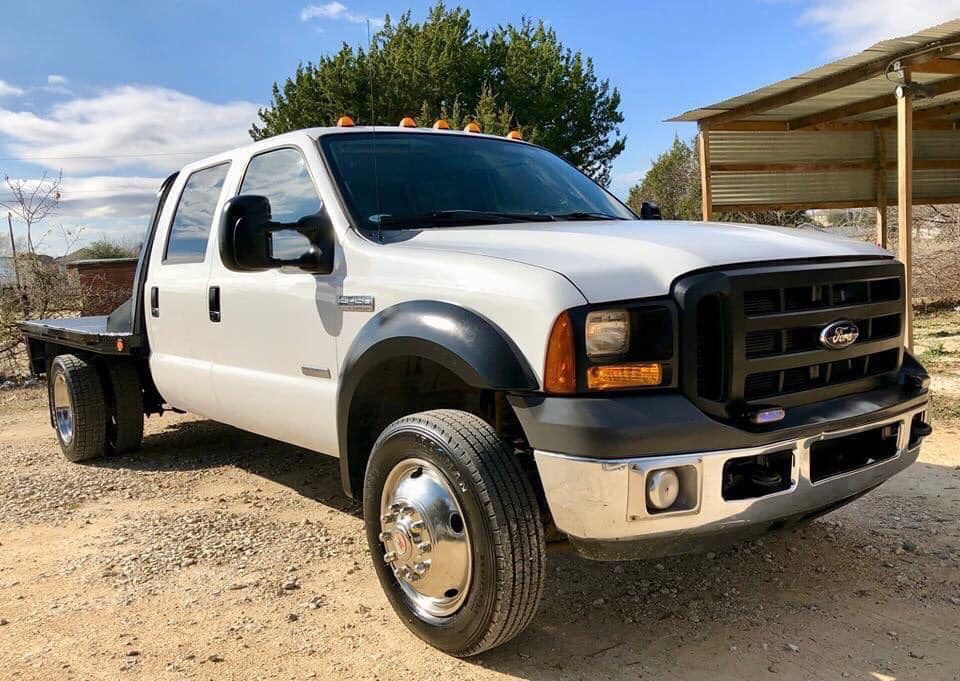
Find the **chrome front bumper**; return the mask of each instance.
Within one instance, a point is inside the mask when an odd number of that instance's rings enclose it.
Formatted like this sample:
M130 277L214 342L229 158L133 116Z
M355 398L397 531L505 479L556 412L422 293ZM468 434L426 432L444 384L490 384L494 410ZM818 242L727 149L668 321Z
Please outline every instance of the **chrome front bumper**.
M536 462L554 523L586 557L622 559L700 550L713 543L711 539L729 540L763 533L785 519L802 517L832 507L868 491L913 463L919 454L919 442L910 445L910 431L914 416L927 410L925 405L865 425L752 448L613 460L592 459L536 450ZM881 461L815 482L810 479L810 448L816 442L899 424L895 454ZM793 451L790 487L755 499L725 500L722 494L724 464L731 459L785 451ZM651 513L646 506L646 480L649 473L662 468L675 468L696 473L693 491L683 509ZM591 545L604 548L592 551Z

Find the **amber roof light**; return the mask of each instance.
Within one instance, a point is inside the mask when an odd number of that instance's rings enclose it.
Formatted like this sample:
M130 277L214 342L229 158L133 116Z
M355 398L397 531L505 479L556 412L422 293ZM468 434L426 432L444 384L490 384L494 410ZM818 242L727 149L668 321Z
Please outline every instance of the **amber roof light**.
M353 119L350 117L345 115L340 117L337 121L336 126L339 127L354 127L355 124Z
M399 124L399 127L404 128L413 128L417 127L415 120L411 117L407 116L407 117L402 118Z

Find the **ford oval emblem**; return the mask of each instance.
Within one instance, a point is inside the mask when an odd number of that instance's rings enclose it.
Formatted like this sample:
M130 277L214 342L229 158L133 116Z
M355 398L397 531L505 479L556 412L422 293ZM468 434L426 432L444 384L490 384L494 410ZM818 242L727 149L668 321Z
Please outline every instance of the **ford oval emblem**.
M822 329L819 338L821 344L828 349L834 350L838 350L846 348L853 344L857 339L859 335L859 329L855 322L848 320L840 320L831 323Z

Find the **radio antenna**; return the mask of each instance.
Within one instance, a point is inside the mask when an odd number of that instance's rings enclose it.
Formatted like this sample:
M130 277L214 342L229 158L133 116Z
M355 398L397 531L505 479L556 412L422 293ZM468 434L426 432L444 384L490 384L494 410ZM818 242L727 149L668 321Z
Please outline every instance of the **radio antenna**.
M378 234L378 241L382 242L383 238L382 233L382 216L380 208L380 198L376 138L375 92L374 64L372 59L373 47L370 26L370 20L367 18L366 23L368 43L368 72L370 95L370 108L372 128L373 166L376 215Z

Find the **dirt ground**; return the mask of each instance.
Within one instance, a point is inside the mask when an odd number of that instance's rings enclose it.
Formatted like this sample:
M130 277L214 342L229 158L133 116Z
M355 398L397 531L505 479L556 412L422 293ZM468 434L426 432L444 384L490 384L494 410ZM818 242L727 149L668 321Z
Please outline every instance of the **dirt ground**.
M166 678L255 679L493 679L960 679L960 389L960 313L919 320L918 346L937 374L936 432L925 444L920 462L864 498L807 526L712 554L624 564L592 563L564 553L550 555L546 597L532 626L512 643L468 661L455 660L431 649L409 634L393 615L369 565L358 507L340 493L336 460L187 416L150 418L142 453L78 465L63 460L46 419L44 391L36 388L0 391L0 679Z

